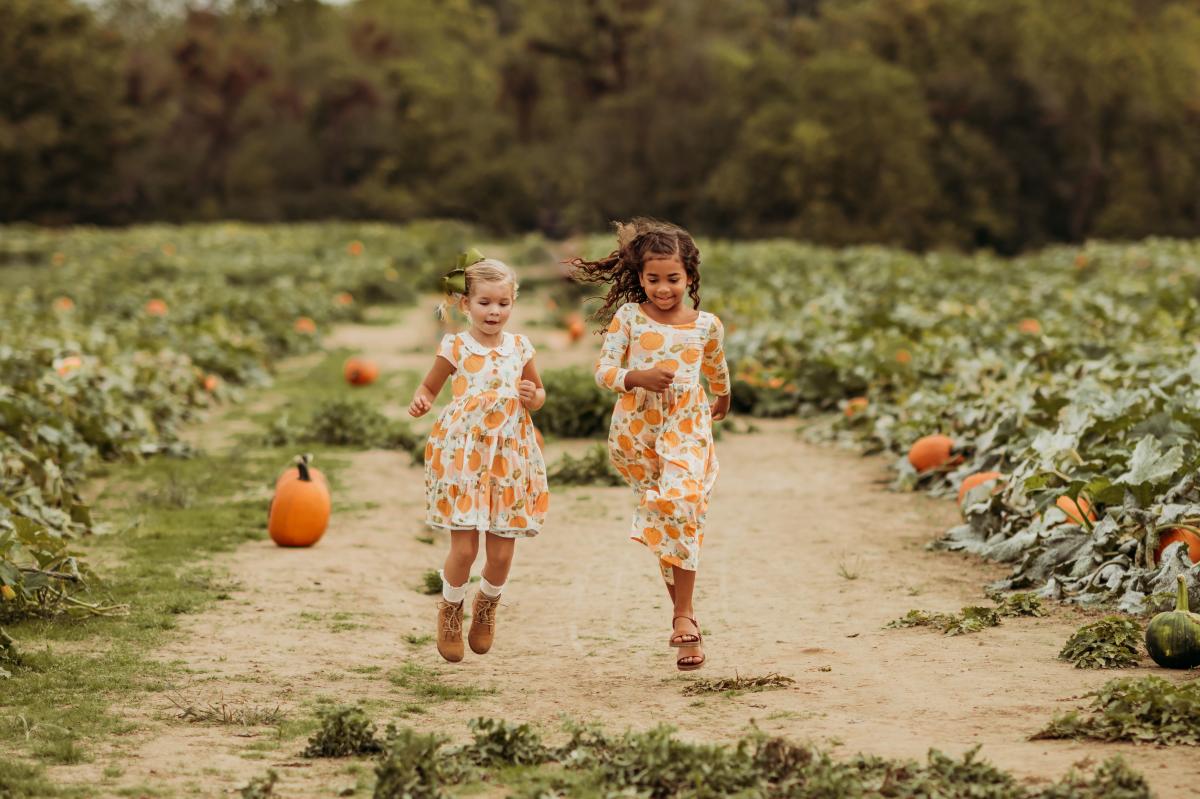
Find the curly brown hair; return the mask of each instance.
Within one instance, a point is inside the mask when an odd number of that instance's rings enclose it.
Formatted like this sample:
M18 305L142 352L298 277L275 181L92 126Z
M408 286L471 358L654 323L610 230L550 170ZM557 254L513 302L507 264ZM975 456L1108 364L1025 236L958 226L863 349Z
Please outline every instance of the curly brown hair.
M681 227L654 219L637 217L626 223L614 222L618 239L618 248L602 259L591 261L577 257L567 262L575 268L573 277L584 283L611 284L604 298L605 302L591 317L601 323L598 332L602 332L615 314L616 309L626 302L645 302L649 299L640 283L641 272L648 256L678 256L683 265L689 281L688 293L697 309L700 304L700 258L699 251L691 235Z

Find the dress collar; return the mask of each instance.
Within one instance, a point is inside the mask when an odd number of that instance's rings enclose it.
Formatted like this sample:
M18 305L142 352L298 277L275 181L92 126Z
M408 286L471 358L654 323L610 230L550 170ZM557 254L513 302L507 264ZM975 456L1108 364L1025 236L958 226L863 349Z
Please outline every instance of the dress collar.
M465 348L471 353L485 356L494 351L503 356L507 356L513 354L515 335L506 332L502 333L500 344L494 347L489 347L476 340L467 330L459 334Z

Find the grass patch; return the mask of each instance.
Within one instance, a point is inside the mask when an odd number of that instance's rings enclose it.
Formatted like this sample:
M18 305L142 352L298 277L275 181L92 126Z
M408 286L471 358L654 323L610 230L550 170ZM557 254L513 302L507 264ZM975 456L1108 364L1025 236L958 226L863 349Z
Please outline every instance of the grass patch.
M755 677L744 677L736 674L734 678L708 679L702 679L691 682L685 686L682 692L684 696L691 696L712 693L719 693L731 696L746 692L755 692L773 689L786 688L796 683L794 679L775 673Z
M1094 698L1085 711L1073 710L1056 716L1047 727L1034 735L1033 739L1075 738L1108 741L1133 741L1146 743L1200 745L1200 683L1194 682L1177 685L1159 677L1151 676L1138 679L1126 678L1109 681L1103 687L1086 695Z
M1078 668L1125 668L1137 665L1139 661L1143 635L1140 625L1127 618L1113 615L1082 626L1070 637L1058 655L1059 659L1071 662Z
M178 711L177 718L194 723L202 723L245 727L260 726L278 726L285 718L279 706L271 707L245 704L231 705L224 703L212 703L194 704L179 697L168 697Z
M669 726L611 737L597 728L569 725L570 739L560 747L547 747L530 727L493 719L478 719L472 722L473 741L460 747L447 747L444 737L389 727L376 768L376 799L445 796L451 786L461 786L455 793L465 794L485 785L492 791L507 788L503 795L529 798L555 796L587 797L634 796L654 797L793 796L877 796L886 785L886 796L899 798L981 796L1002 799L1149 799L1149 790L1143 778L1114 757L1089 774L1073 771L1057 783L1033 788L978 758L978 746L957 759L931 749L924 763L860 755L840 762L813 745L796 745L784 739L753 732L731 746L689 743L675 738Z
M422 580L420 586L416 589L421 593L428 595L434 595L442 593L442 578L439 572L431 569L426 571L422 576Z
M410 633L405 635L403 638L406 644L415 647L423 647L433 642L434 636L430 634L419 635Z
M456 686L443 683L437 671L413 662L407 662L400 667L389 672L388 679L392 684L413 692L418 698L439 701L466 701L495 693L494 689L486 689L473 686Z
M549 471L548 479L555 486L583 486L587 485L610 486L624 486L624 481L611 464L607 448L604 444L594 444L578 459L565 452Z

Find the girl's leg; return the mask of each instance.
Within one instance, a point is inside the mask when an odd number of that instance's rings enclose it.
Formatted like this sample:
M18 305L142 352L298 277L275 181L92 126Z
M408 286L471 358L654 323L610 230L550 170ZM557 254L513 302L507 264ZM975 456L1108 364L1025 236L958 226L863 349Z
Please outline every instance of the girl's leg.
M512 538L507 538L488 533L485 540L486 560L482 572L483 579L496 588L502 587L506 581L512 564L516 540Z
M436 640L439 654L448 662L459 662L465 653L462 637L462 624L465 593L471 567L478 553L478 533L474 530L452 530L451 535L451 546L445 562L442 574L442 596L438 604L438 615Z
M673 642L685 644L679 647L677 662L679 666L698 666L705 660L699 642L700 631L698 625L691 620L695 617L693 598L696 576L697 572L673 566L674 587L673 596ZM685 642L696 642L691 645Z
M509 573L515 548L515 539L502 537L489 533L485 537L486 557L480 587L474 598L471 625L468 634L468 643L475 654L486 654L493 644L496 625L496 614L500 600L500 595Z
M478 555L479 539L477 531L473 530L452 530L451 535L451 546L444 565L443 572L444 586L448 585L452 588L464 588L469 579L470 569Z

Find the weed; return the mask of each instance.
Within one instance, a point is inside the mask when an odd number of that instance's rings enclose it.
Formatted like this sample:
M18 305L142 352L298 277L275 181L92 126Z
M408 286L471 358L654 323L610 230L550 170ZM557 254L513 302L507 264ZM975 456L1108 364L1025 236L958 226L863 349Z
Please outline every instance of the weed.
M1127 618L1113 615L1085 625L1072 634L1058 655L1060 659L1070 661L1078 668L1123 668L1137 665L1140 659L1142 631L1140 626Z

